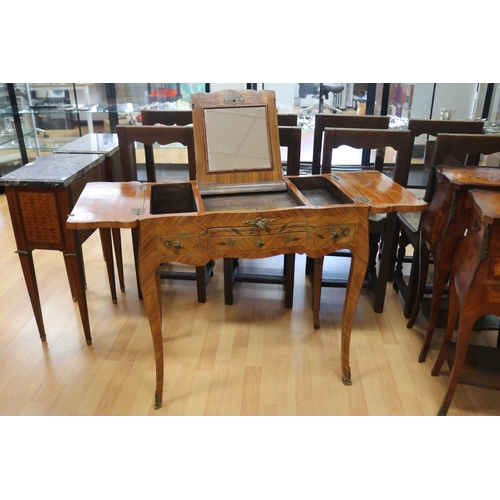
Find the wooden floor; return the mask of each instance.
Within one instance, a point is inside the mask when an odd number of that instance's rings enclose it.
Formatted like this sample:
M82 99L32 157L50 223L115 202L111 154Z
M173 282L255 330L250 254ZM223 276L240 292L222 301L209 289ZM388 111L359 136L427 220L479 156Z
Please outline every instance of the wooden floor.
M208 302L197 304L194 281L167 282L163 286L165 370L164 406L158 410L152 409L155 379L152 341L144 308L137 296L130 233L123 231L126 289L114 306L111 300L98 236L95 232L84 245L88 298L93 345L86 346L76 303L72 301L61 253L53 251L36 251L34 255L47 334L47 343L40 341L17 255L6 199L4 193L0 197L0 325L0 415L396 415L435 415L448 382L448 368L438 378L430 375L442 331L438 331L426 363L417 363L425 324L421 316L413 329L407 329L398 295L389 287L384 314L374 314L369 291L363 290L354 321L351 350L352 387L346 387L341 383L340 360L340 321L345 289L323 289L320 330L313 329L310 285L304 278L304 255L297 258L294 308L285 310L282 285L236 284L234 306L224 306L223 297L222 262L217 262L214 276L208 287ZM500 393L460 384L448 415L500 415ZM246 262L241 264L278 270L282 257ZM478 341L494 346L495 338L489 334L477 334ZM341 259L334 268L345 268L349 259ZM326 260L328 273L333 270L331 258Z

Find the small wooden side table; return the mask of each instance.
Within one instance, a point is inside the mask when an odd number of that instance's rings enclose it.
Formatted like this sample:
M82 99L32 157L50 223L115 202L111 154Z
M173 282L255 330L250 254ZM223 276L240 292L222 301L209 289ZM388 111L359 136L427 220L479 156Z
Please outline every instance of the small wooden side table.
M89 133L63 146L54 152L58 154L98 154L104 156L103 172L104 180L109 182L116 181L122 182L124 178L119 150L118 134L104 133ZM120 230L117 228L112 228L112 234L119 281L121 292L125 291L122 250Z
M88 182L103 180L102 167L105 159L104 155L90 154L48 154L0 178L0 183L5 189L19 256L41 340L45 341L46 337L32 253L34 249L59 250L63 253L73 300L78 302L82 323L87 344L92 343L85 290L85 278L81 245L96 229L75 232L66 227L66 221L83 189ZM101 232L101 240L108 270L113 301L116 302L110 231L106 229Z
M438 414L446 416L459 381L485 387L500 389L500 381L497 376L496 382L476 376L481 373L479 365L482 360L486 360L491 367L495 367L498 375L500 366L500 349L483 347L468 352L474 356L473 369L467 370L473 376L463 377L470 340L474 325L478 318L487 314L500 315L500 193L493 191L474 189L469 192L469 198L472 202L472 213L465 237L460 241L451 266L449 309L446 332L441 349L432 372L434 376L438 375L452 345L451 341L458 316L458 335L453 359L449 357L452 367L449 385ZM490 361L492 355L497 362Z
M434 272L431 308L425 340L419 356L419 362L425 361L432 339L438 318L439 310L454 254L458 243L464 235L472 210L472 203L467 194L470 189L477 189L500 190L500 170L495 168L440 166L436 168L437 188L422 222L419 246L420 263L418 284L414 307L407 326L412 327L419 311L419 302L423 295L429 266L430 254L434 257Z

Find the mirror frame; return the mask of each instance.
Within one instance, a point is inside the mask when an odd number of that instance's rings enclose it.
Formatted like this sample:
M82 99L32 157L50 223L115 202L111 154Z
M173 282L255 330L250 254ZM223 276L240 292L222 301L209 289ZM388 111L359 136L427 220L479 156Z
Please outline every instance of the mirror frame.
M195 148L197 181L200 186L211 184L252 184L264 182L277 182L282 181L282 166L280 152L278 123L274 91L266 90L257 91L253 90L223 90L210 93L196 93L191 95L191 99L193 114L193 125ZM217 170L210 171L205 115L205 109L218 109L243 108L245 107L264 107L266 120L270 166L262 169L245 169L217 171Z

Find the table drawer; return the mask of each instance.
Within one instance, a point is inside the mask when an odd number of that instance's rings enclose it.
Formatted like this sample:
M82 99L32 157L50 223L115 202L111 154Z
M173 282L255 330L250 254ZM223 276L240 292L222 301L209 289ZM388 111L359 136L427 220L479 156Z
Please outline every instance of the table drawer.
M354 242L356 239L356 224L351 224L347 223L342 225L334 224L315 228L314 233L314 242L315 246L319 246L330 245L334 242L339 243L345 243Z
M200 236L196 234L177 234L175 235L163 235L157 237L157 251L159 255L200 255Z
M224 250L246 251L251 252L259 251L264 251L272 249L284 249L290 247L303 247L307 245L308 237L307 231L297 231L278 234L260 234L249 236L210 237L207 242L209 251Z

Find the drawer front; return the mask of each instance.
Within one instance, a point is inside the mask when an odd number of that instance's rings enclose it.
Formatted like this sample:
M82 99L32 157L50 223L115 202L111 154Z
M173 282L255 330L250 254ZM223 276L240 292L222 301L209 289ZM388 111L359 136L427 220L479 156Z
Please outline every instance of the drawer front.
M333 224L327 226L317 227L314 232L314 242L315 246L320 246L331 245L332 242L339 243L345 243L354 242L356 239L356 224L347 224L337 225Z
M159 255L165 255L169 256L176 255L200 255L200 236L195 234L178 234L176 235L163 235L157 237L157 251Z
M284 249L290 247L304 247L307 245L308 237L307 231L296 231L278 234L261 234L245 236L233 236L221 237L219 236L209 237L207 241L209 251L222 251L226 250L245 251L251 252L260 251Z

